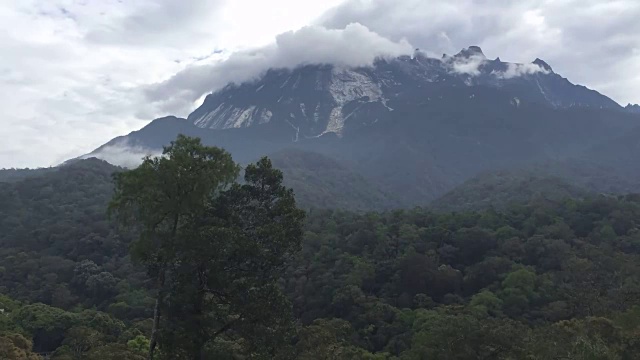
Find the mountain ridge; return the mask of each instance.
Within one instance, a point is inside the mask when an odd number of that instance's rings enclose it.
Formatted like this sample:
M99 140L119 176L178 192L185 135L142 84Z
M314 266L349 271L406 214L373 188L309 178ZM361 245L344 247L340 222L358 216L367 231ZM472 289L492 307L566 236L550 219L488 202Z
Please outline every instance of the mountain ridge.
M363 122L367 124L378 119L366 115L371 112L394 112L393 103L400 92L416 87L437 89L443 86L465 86L480 85L505 89L513 93L518 102L524 100L546 104L555 108L584 107L622 109L616 102L597 92L572 83L553 71L549 65L539 58L528 64L503 62L498 59L488 60L478 46L471 46L452 56L445 55L442 59L433 58L418 50L411 56L402 56L392 59L377 59L371 67L343 67L331 65L305 65L292 69L270 69L259 79L239 84L231 84L208 95L200 106L186 118L200 128L224 129L253 126L273 121L280 121L289 125L296 133L296 138L320 136L330 132L340 135L344 130L347 122Z
M626 107L625 105L625 110L630 111L628 112L639 113L640 115L640 105L638 104L631 104L629 103Z
M313 190L302 179L316 183L325 193L341 194L327 174L360 183L373 194L370 204L394 204L400 207L422 206L440 197L478 174L545 162L555 162L580 157L589 165L580 167L596 172L591 178L604 181L600 173L603 162L614 159L617 152L634 152L633 139L625 138L616 146L610 145L640 126L640 117L604 95L571 82L553 71L550 65L537 57L531 64L506 63L498 59L488 60L479 47L470 47L455 55L438 59L427 56L418 49L413 55L389 59L380 58L370 67L347 68L330 65L306 65L291 69L272 69L256 80L240 84L231 84L207 96L200 107L186 118L168 117L157 119L141 129L114 139L86 156L118 160L128 149L134 163L145 155L157 153L180 133L201 138L204 144L226 148L238 163L247 164L263 156L293 150L307 155L288 158L293 164L280 164L302 177L291 179L307 190ZM319 162L328 166L325 174L306 167L299 159L306 158L313 162L314 156L325 157ZM588 154L602 144L607 151L604 159ZM625 166L631 157L625 156L615 161L616 167ZM628 174L621 172L620 178L628 189ZM393 194L393 199L386 199L383 194Z

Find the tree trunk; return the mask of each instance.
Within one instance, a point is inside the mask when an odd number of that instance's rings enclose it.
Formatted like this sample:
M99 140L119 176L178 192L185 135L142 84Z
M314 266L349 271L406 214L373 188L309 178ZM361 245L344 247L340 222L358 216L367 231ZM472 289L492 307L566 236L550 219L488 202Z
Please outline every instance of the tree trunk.
M208 338L203 330L202 318L203 314L205 290L206 286L206 277L203 264L199 265L197 270L198 282L198 287L194 304L194 311L193 313L196 325L198 330L195 335L196 336L195 343L196 345L193 358L195 360L206 360L205 353L205 345Z
M159 272L158 277L158 293L156 299L154 310L154 315L152 331L150 341L149 356L149 360L154 360L154 355L155 349L157 345L157 333L159 328L160 314L160 308L162 304L162 298L165 279L165 272L166 268L163 264ZM171 238L171 245L175 241L180 215L179 213L174 216L170 240ZM164 258L160 257L158 262L161 264L163 263L162 259Z
M164 286L164 270L161 270L158 276L158 292L156 298L154 309L153 321L152 332L150 338L149 357L148 355L149 360L154 360L154 355L155 349L157 345L157 335L159 327L160 315L160 310L162 298L162 290Z
M157 334L159 322L160 314L160 294L158 294L155 303L153 320L153 324L150 341L149 355L148 356L149 360L154 360L154 354L155 348L157 344Z

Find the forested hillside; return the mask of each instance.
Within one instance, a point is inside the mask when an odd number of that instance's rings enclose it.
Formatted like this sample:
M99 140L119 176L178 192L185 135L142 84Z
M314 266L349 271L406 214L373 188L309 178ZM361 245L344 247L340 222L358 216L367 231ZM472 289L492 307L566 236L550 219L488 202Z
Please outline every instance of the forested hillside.
M311 210L307 214L300 251L290 258L278 284L291 303L296 327L276 354L266 355L254 349L236 333L224 333L207 347L206 359L292 358L312 359L636 359L640 339L640 197L633 195L615 197L581 194L580 198L514 205L498 211L435 213L420 208L379 213L356 213L338 210ZM0 300L5 316L0 316L0 359L36 359L35 353L49 353L53 359L146 359L153 321L154 293L147 269L130 261L129 246L139 235L134 231L124 231L107 219L106 210L114 190L111 174L116 168L93 158L54 171L0 186Z
M381 210L401 207L401 202L393 196L382 191L378 185L369 181L363 176L348 167L329 157L317 153L303 151L295 149L289 149L275 153L270 156L275 165L284 173L285 184L296 191L296 198L299 205L304 208L339 209L359 211L376 209Z
M513 205L524 204L534 201L557 201L569 198L581 198L587 195L587 191L561 178L544 174L538 174L532 171L503 171L483 174L469 180L430 204L431 208L441 211L455 211L484 210L492 208L503 210Z
M0 169L0 182L12 182L16 181L21 180L28 177L44 174L48 172L55 171L55 168L51 167L50 168L26 169Z

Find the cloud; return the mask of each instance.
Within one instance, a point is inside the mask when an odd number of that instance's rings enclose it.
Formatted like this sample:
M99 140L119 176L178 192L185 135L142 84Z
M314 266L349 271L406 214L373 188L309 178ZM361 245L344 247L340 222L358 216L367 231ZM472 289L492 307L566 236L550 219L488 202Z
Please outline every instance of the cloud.
M0 18L5 30L0 33L0 45L3 50L0 59L0 107L6 110L0 120L3 135L0 147L0 167L33 167L54 165L92 150L114 137L143 126L152 118L162 114L147 103L139 88L142 84L155 82L167 74L178 72L182 66L173 62L176 55L175 50L149 45L141 48L100 44L86 40L86 33L102 24L115 23L120 12L134 13L127 3L109 0L93 2L59 0L45 1L26 0L0 4ZM136 118L136 114L152 115L144 120Z
M525 74L533 70L528 63L538 57L548 61L557 73L609 95L621 103L640 102L640 2L635 0L600 1L596 0L532 0L514 1L458 0L332 0L320 1L274 0L263 2L252 0L193 0L186 6L180 0L100 0L0 1L0 22L4 25L0 37L0 106L5 110L0 120L3 135L0 147L0 167L48 166L88 152L113 138L141 127L153 118L169 114L186 115L194 100L227 82L251 79L269 66L284 66L318 60L348 64L364 64L372 58L371 49L381 48L392 54L405 52L409 43L439 58L443 52L452 54L469 45L480 45L486 53L525 66L507 70L503 76ZM458 64L458 70L474 73L474 63Z
M546 74L550 72L536 64L531 63L523 64L509 63L506 70L503 72L498 72L494 73L497 77L505 79L509 79L525 75L529 75L537 73L542 73Z
M139 146L132 146L125 142L120 142L120 143L103 147L98 151L94 153L82 156L81 158L84 159L95 157L108 162L111 164L129 168L134 168L141 164L143 159L147 156L154 157L162 156L162 151L146 149Z
M291 0L273 0L266 2L251 0L192 0L186 6L183 0L139 0L133 1L111 0L90 1L80 0L21 0L17 1L0 1L0 23L4 24L0 36L0 107L4 110L0 120L3 135L0 144L0 167L33 167L54 165L91 151L115 137L140 128L154 118L169 114L156 104L149 103L143 91L145 85L157 83L195 64L213 61L240 49L261 46L273 40L276 34L305 25L339 0L309 3ZM170 104L165 108L177 108Z
M640 101L640 14L640 1L634 0L603 1L599 0L534 0L512 1L462 0L458 1L438 0L427 1L417 0L348 0L320 17L317 24L332 28L341 28L352 22L358 22L384 37L395 40L403 37L417 47L440 53L453 54L470 45L479 45L491 57L499 56L506 61L526 64L537 58L542 58L554 67L555 71L575 83L582 84L606 94L621 103ZM535 70L527 64L526 67L513 69L514 74ZM473 71L474 62L463 66L462 71Z
M255 79L271 68L293 68L307 64L330 64L349 67L371 66L376 58L388 56L393 57L412 53L413 47L406 40L392 41L377 34L360 24L354 23L346 25L343 29L328 29L318 26L308 26L298 30L286 32L277 36L274 43L261 48L236 52L224 60L211 64L191 66L162 82L149 86L146 90L146 95L151 102L158 103L164 111L180 112L193 107L193 103L206 93L215 91L230 83L241 83Z
M138 46L149 46L162 44L166 46L179 47L194 41L206 41L211 30L218 30L222 23L216 19L216 15L223 7L227 0L189 0L188 5L182 0L166 0L160 1L144 0L133 2L132 6L114 6L117 12L110 20L99 24L84 35L88 41L119 46L127 45ZM177 26L186 27L178 31Z
M481 74L482 70L482 66L488 63L486 56L478 49L471 50L469 49L464 49L461 55L451 56L445 56L440 59L449 69L450 73L462 74L472 76L477 76ZM506 70L498 71L494 70L491 74L500 79L508 79L538 73L548 74L550 70L545 69L537 63L506 63Z
M473 76L476 76L480 74L480 67L485 61L486 63L486 58L482 55L472 55L474 56L456 58L450 57L447 63L451 68L451 72L461 74L465 74Z

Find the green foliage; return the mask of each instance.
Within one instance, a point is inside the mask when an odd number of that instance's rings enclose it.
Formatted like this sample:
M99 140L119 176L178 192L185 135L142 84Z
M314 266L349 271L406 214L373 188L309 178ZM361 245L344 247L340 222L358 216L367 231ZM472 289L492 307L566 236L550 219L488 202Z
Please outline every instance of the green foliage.
M129 202L117 215L134 222L124 231L107 222L104 209L113 190L109 178L112 171L123 171L92 159L57 170L0 187L0 291L0 358L32 359L35 352L52 352L52 359L145 359L151 340L156 290L163 289L158 357L178 359L200 357L216 359L586 359L634 359L640 350L640 196L587 196L572 200L536 201L526 205L479 212L437 213L419 209L373 213L355 213L338 210L309 210L304 227L291 192L282 186L283 178L265 159L247 168L244 182L206 183L206 190L187 198L193 205L173 209L168 203L158 206L153 194L164 185L144 176L126 178L137 194L119 199L142 199L158 209L181 210L175 235L170 219L144 212ZM162 220L157 228L146 228L142 215ZM136 259L147 268L132 263L128 253L129 244L135 243ZM162 287L155 281L162 268L166 276ZM176 175L180 167L166 165L169 173ZM188 181L206 181L190 172ZM161 255L164 266L154 267Z
M541 335L554 330L562 320L582 319L586 316L612 317L620 327L616 340L575 336L566 341L577 348L571 356L577 359L588 344L605 356L625 358L637 322L629 311L626 324L620 316L610 315L637 304L639 251L632 243L637 239L640 222L640 203L630 197L613 198L600 197L577 201L573 200L556 204L533 204L499 212L436 214L419 209L379 214L358 214L314 211L309 215L306 238L301 254L287 276L286 289L292 298L297 316L307 325L319 318L339 318L349 321L352 331L350 343L374 354L386 353L402 358L474 359L479 358L518 359L529 355L536 359L547 359L545 350L556 340ZM616 236L603 237L600 229L614 219L623 219ZM596 325L586 322L586 328Z
M198 138L190 138L179 134L177 139L164 149L163 156L144 159L139 168L114 174L115 192L109 206L110 213L115 214L120 223L139 233L139 237L132 245L132 257L145 266L148 274L155 281L156 299L154 311L154 322L150 342L150 355L152 359L158 339L161 312L165 312L169 294L179 291L171 288L173 284L166 279L172 276L171 267L180 262L185 239L194 234L193 223L204 211L210 198L225 190L236 178L240 169L233 161L229 153L219 148L203 146ZM95 274L87 280L89 287L95 291L101 291L111 285L110 279L104 275L89 283Z
M291 320L287 314L290 306L286 298L278 287L277 282L284 272L285 261L300 249L304 213L296 208L292 191L282 186L282 173L272 168L270 160L263 158L258 163L247 166L243 185L235 184L212 199L205 211L190 226L192 232L182 239L181 248L177 253L178 266L170 268L174 278L173 289L168 296L168 303L177 304L166 309L167 330L162 331L161 340L174 346L165 347L165 353L172 358L180 358L173 349L198 353L210 342L221 336L250 339L253 346L265 352L284 341L278 338Z
M435 311L419 311L413 326L412 348L404 354L402 359L518 359L525 358L526 352L522 346L528 329L523 325L508 319L485 318L479 319L471 315L459 314L451 314Z
M63 341L66 330L73 326L75 319L74 315L64 311L64 310L48 306L44 304L33 304L24 306L11 313L10 317L17 327L30 334L34 342L34 349L39 352L43 352L55 350Z
M232 160L230 154L219 148L202 146L199 139L190 138L180 135L172 144L164 149L163 156L152 158L147 157L138 168L115 174L115 193L109 207L110 211L116 214L122 224L135 226L141 235L133 245L135 257L146 265L148 270L156 275L162 271L162 267L173 260L178 235L189 217L202 211L206 204L209 195L219 192L230 184L238 176L239 168Z
M480 316L495 316L497 317L501 315L504 302L497 296L492 292L488 290L483 290L483 291L472 296L469 302L470 307L474 313Z
M133 351L141 355L145 355L148 351L150 342L149 341L146 337L142 335L139 335L134 338L128 341L127 343L127 347Z
M96 330L83 326L77 326L67 330L63 344L74 359L82 359L85 353L92 349L102 344L102 335Z
M35 176L0 186L0 265L1 291L16 300L45 303L68 310L76 306L105 310L116 295L127 292L116 285L128 283L128 287L140 288L142 284L140 280L141 270L130 263L127 249L131 235L117 233L114 225L110 224L105 215L105 210L113 190L111 175L121 169L96 159L87 159L49 171L41 176ZM143 312L139 315L149 316Z
M150 343L150 358L154 355L157 343L165 356L172 359L202 357L208 345L221 336L238 340L250 337L251 352L274 353L285 340L286 329L291 327L291 320L287 313L291 307L277 284L284 271L285 261L300 249L304 212L296 208L293 192L282 185L283 174L274 168L266 157L244 169L244 184L234 183L239 169L226 151L217 148L201 146L200 140L181 136L164 151L163 157L147 158L138 168L116 174L116 189L110 208L124 225L130 225L139 232L139 238L133 244L134 259L144 264L157 292ZM111 285L110 278L90 274L86 282L93 291L103 291ZM127 308L113 305L110 310L123 316Z
M93 348L88 352L84 355L83 359L90 360L144 360L147 358L136 351L131 349L127 345L119 344L108 344Z
M530 171L504 171L484 174L474 177L434 201L431 206L435 209L450 211L459 211L480 210L494 208L503 210L514 204L526 204L533 201L542 203L559 201L568 198L578 198L588 195L586 191L562 178L549 175L540 175Z
M373 354L350 344L349 339L353 331L349 322L338 319L331 319L329 320L321 319L313 322L312 324L301 329L298 335L299 339L296 345L296 358L303 360L321 359L326 360L333 359L340 360L359 359L366 360L387 359L386 354Z

